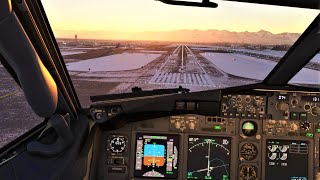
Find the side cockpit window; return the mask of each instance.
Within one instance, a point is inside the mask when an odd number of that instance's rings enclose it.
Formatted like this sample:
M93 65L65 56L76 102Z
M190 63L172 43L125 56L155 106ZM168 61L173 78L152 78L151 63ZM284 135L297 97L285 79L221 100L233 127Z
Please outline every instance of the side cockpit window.
M34 127L42 122L43 118L38 117L32 110L26 100L22 90L17 84L1 63L0 64L0 123L0 148L1 148L18 137L30 130Z
M298 72L289 82L289 84L291 84L308 87L320 88L320 52L318 52L309 62L309 63L305 65L305 67Z

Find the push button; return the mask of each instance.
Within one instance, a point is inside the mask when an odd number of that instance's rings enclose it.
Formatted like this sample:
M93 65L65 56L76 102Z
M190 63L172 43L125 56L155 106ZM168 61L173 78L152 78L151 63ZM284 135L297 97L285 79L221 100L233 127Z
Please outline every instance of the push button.
M303 112L304 113L300 113L300 120L306 121L307 119L307 113Z
M126 167L108 167L108 172L111 173L125 173L126 171Z
M290 115L290 119L293 120L299 120L299 114L296 112L291 112Z
M114 164L119 165L120 165L124 164L124 160L121 158L118 158L114 159Z

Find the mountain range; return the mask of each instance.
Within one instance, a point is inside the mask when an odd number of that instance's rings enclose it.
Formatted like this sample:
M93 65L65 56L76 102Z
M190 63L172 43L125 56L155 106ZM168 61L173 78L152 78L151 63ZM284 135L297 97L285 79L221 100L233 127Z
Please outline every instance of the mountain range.
M296 33L286 33L274 34L270 32L263 30L256 32L235 32L224 30L177 30L173 31L150 31L135 33L120 32L102 31L55 31L56 37L61 38L73 38L76 33L79 39L95 39L118 40L142 40L161 41L184 42L211 43L237 43L254 44L271 45L293 44L298 38L302 34Z

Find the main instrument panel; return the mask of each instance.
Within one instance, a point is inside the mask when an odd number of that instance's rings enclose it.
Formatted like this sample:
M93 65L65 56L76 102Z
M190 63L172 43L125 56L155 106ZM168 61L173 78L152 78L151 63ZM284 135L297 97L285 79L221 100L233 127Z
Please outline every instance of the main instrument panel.
M220 105L220 113L215 116L205 116L193 114L178 115L131 123L115 131L103 131L103 140L104 144L100 146L100 151L104 152L104 156L100 157L102 162L99 174L105 179L185 179L254 180L260 179L265 180L311 180L319 178L319 149L320 127L320 93L257 90L256 95L238 94L222 94Z

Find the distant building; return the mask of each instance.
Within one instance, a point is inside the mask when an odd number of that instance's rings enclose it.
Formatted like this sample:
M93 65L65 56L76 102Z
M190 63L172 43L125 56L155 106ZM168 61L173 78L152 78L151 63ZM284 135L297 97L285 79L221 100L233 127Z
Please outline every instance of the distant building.
M77 41L77 37L78 38L76 33L75 36L75 41Z

